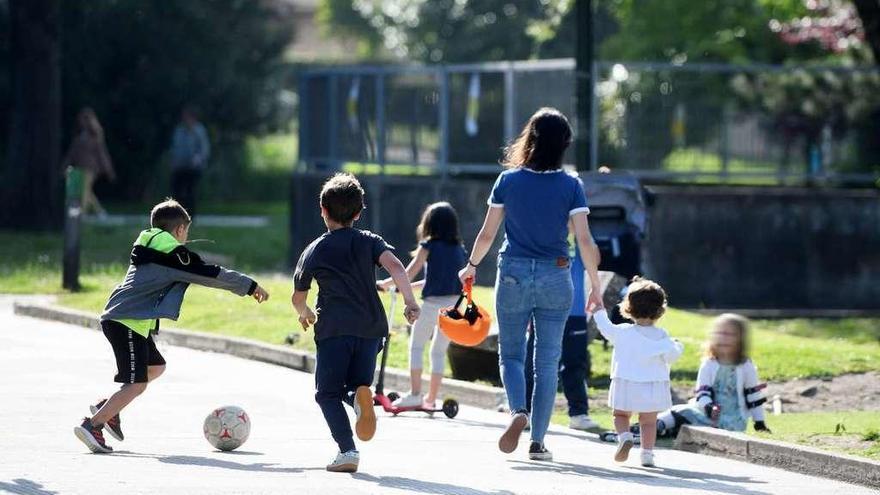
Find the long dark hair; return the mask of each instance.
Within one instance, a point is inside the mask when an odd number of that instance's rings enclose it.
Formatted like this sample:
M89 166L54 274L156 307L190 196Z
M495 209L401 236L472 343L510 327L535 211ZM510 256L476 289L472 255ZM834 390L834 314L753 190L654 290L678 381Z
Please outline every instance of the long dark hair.
M525 167L537 171L544 171L555 170L561 167L564 153L572 141L572 130L567 118L556 108L543 107L533 114L522 130L520 134L505 150L505 154L502 164L506 167L512 168Z
M459 230L459 221L457 213L450 203L446 202L437 202L427 206L423 213L419 224L416 231L417 238L420 242L428 240L439 240L454 243L461 244L462 242Z

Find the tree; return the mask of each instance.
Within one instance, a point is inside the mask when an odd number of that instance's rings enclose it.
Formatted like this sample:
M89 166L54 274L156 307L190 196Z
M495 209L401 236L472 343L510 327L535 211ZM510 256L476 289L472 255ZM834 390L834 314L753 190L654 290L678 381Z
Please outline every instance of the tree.
M570 0L550 0L539 2L532 0L350 0L321 0L322 21L326 30L341 30L377 47L376 40L381 40L381 44L392 56L429 63L525 59L534 55L538 43L536 38L553 18L558 17L569 8Z
M59 186L60 122L61 91L60 76L60 0L12 0L9 4L10 33L11 105L9 130L8 155L2 181L2 200L0 204L0 225L23 228L48 228L61 224L61 202Z
M192 104L199 108L216 150L214 164L209 173L222 173L221 182L232 189L242 171L243 160L238 157L244 136L278 128L279 95L284 88L283 56L293 37L291 12L287 3L274 0L244 2L236 0L143 2L135 0L94 0L87 2L63 2L64 61L64 128L68 128L79 108L86 105L93 106L104 124L111 154L118 165L119 182L108 194L123 198L140 198L147 189L152 199L165 192L161 160L183 105ZM231 156L219 166L222 155Z

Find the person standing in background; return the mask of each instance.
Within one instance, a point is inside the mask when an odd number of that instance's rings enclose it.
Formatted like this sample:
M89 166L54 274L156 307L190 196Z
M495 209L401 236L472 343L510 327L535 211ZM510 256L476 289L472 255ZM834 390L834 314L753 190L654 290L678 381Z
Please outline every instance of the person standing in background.
M93 191L94 182L102 176L106 176L110 181L115 181L116 175L105 142L103 129L93 109L85 106L77 115L74 134L69 149L62 162L62 169L65 170L69 167L80 169L83 174L83 191L81 203L82 210L86 213L93 211L101 215L107 215Z
M170 154L171 162L171 184L172 196L182 204L194 218L196 212L196 188L210 156L210 144L205 127L198 119L196 110L192 105L188 105L183 108L180 121L173 132Z

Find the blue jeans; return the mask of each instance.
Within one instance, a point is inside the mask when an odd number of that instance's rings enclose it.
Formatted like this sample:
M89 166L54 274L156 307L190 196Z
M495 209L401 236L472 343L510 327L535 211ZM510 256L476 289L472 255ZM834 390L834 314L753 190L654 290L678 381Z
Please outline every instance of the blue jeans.
M583 316L569 316L566 322L562 344L562 351L559 369L559 373L564 394L568 404L568 416L589 415L588 397L586 387L590 365L590 356L588 346L588 338L587 319ZM525 369L527 401L527 408L531 410L531 396L534 386L534 367L533 363L534 351L534 333L529 333L526 362Z
M355 448L352 431L343 403L351 404L351 394L360 386L370 386L373 380L377 354L381 348L381 338L365 338L345 335L318 340L316 344L316 390L315 399L321 409L333 437L342 453Z
M513 413L527 411L524 368L526 353L526 329L530 320L534 321L535 344L534 361L534 373L535 385L532 397L531 441L542 443L552 415L558 381L558 368L564 327L572 304L573 288L568 260L561 263L555 259L550 260L509 257L502 254L500 258L495 290L496 296L496 310L499 329L499 350L501 374L508 400L509 409Z

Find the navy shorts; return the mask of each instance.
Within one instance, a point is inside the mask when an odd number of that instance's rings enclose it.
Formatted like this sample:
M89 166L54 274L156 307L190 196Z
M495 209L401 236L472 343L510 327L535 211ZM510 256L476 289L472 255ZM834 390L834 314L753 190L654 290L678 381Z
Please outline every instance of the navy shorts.
M148 366L165 365L166 361L158 350L152 335L145 337L119 322L108 320L100 322L105 336L110 343L114 353L117 366L117 373L113 381L121 383L146 383L148 379Z

